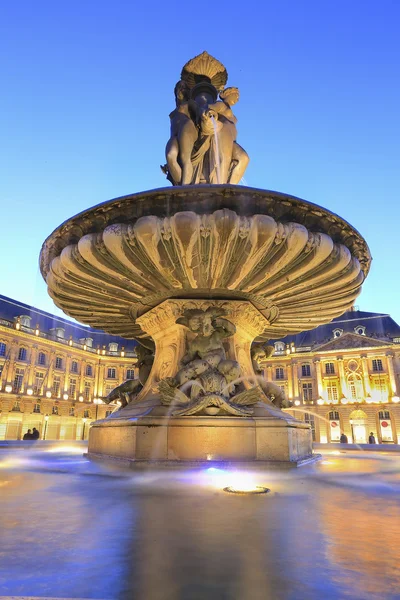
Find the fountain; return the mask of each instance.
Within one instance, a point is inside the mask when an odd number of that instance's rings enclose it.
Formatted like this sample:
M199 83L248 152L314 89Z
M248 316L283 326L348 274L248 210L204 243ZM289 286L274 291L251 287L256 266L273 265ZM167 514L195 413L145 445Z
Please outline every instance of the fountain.
M69 315L86 324L139 342L138 353L139 380L121 385L107 399L119 397L123 407L91 427L88 456L122 458L137 464L211 461L272 462L295 465L313 457L310 427L281 410L290 404L279 386L262 378L257 357L268 352L268 340L314 328L344 313L353 303L368 272L371 259L368 246L358 232L340 217L321 207L289 195L237 185L242 178L249 160L246 151L237 143L236 118L231 109L240 97L237 88L226 88L227 69L217 60L205 52L186 63L175 89L176 108L171 114L171 136L166 148L167 163L162 168L173 186L114 199L89 209L63 223L45 240L40 257L41 271L55 304Z

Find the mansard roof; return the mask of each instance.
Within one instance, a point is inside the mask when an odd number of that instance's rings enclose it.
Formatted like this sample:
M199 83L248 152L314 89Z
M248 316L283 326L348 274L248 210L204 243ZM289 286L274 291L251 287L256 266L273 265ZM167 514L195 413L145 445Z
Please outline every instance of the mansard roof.
M388 314L382 313L377 313L355 310L349 310L328 324L322 325L314 329L292 336L287 336L280 341L290 344L294 342L296 348L307 347L315 348L334 339L333 330L340 329L343 333L352 333L358 337L364 337L355 333L355 327L360 326L365 327L365 336L369 338L377 339L391 344L395 338L400 338L400 327Z
M38 324L40 331L49 334L51 329L57 328L61 328L65 329L65 338L68 339L72 336L74 341L84 338L93 338L93 347L107 345L113 342L118 343L120 348L124 346L127 351L132 350L137 343L133 340L128 340L118 336L110 335L102 331L81 325L41 310L19 301L0 295L0 320L14 322L16 318L25 315L31 317L30 327L35 328Z

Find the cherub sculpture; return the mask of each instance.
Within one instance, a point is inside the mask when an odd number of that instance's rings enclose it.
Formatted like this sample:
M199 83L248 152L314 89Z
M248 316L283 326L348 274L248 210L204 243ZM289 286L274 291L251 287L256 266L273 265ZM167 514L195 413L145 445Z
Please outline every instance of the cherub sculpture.
M217 414L222 408L226 413L238 416L245 416L251 414L252 410L247 406L260 401L259 392L252 390L244 390L240 380L240 366L236 361L227 359L223 343L225 339L233 335L236 331L235 325L225 318L223 309L211 307L206 310L194 309L186 310L183 316L177 319L177 323L186 327L194 336L188 343L188 349L181 362L181 367L175 377L167 378L160 382L159 387L161 397L163 404L176 406L173 415L190 415L203 411L207 414ZM190 387L189 396L183 391ZM236 385L239 389L239 393L235 395Z
M205 311L197 309L190 309L186 311L183 317L177 319L177 323L183 325L196 334L194 338L189 344L188 350L182 359L182 367L174 378L169 380L172 385L179 386L200 376L210 369L218 371L225 379L231 391L233 382L240 377L240 367L236 361L227 360L223 344L223 340L233 335L236 331L235 325L223 317L224 311L218 308L210 308Z

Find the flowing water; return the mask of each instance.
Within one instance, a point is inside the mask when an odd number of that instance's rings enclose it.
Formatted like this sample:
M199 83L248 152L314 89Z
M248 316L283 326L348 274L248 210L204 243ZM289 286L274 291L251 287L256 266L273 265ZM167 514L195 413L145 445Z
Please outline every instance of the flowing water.
M216 468L133 471L112 464L89 462L82 454L85 448L80 443L63 446L58 443L44 442L39 445L0 447L0 597L79 598L83 599L186 600L196 599L241 600L394 600L400 598L399 540L400 536L400 454L325 451L321 461L296 469L276 470L263 468L250 470ZM270 494L252 496L228 494L222 490L227 485L239 485L244 476L255 484L270 488Z
M215 146L215 155L216 165L217 179L217 183L220 184L221 183L220 162L219 143L217 126L215 118L212 115L211 118L214 130Z

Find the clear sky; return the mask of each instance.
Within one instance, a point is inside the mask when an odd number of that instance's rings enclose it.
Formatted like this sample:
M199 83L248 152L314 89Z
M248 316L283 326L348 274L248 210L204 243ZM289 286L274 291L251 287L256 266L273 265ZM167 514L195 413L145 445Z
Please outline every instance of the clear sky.
M169 113L174 107L173 89L185 61L206 50L224 63L229 73L228 85L238 86L242 95L234 110L238 118L238 140L252 158L245 176L247 185L292 194L326 207L349 221L368 240L374 261L358 303L361 310L389 313L400 323L398 251L400 232L400 118L400 3L396 0L258 0L184 3L134 0L4 0L0 5L0 117L1 293L57 314L38 269L38 257L42 242L61 222L80 211L111 198L168 185L158 166L164 162L164 150L169 134Z

